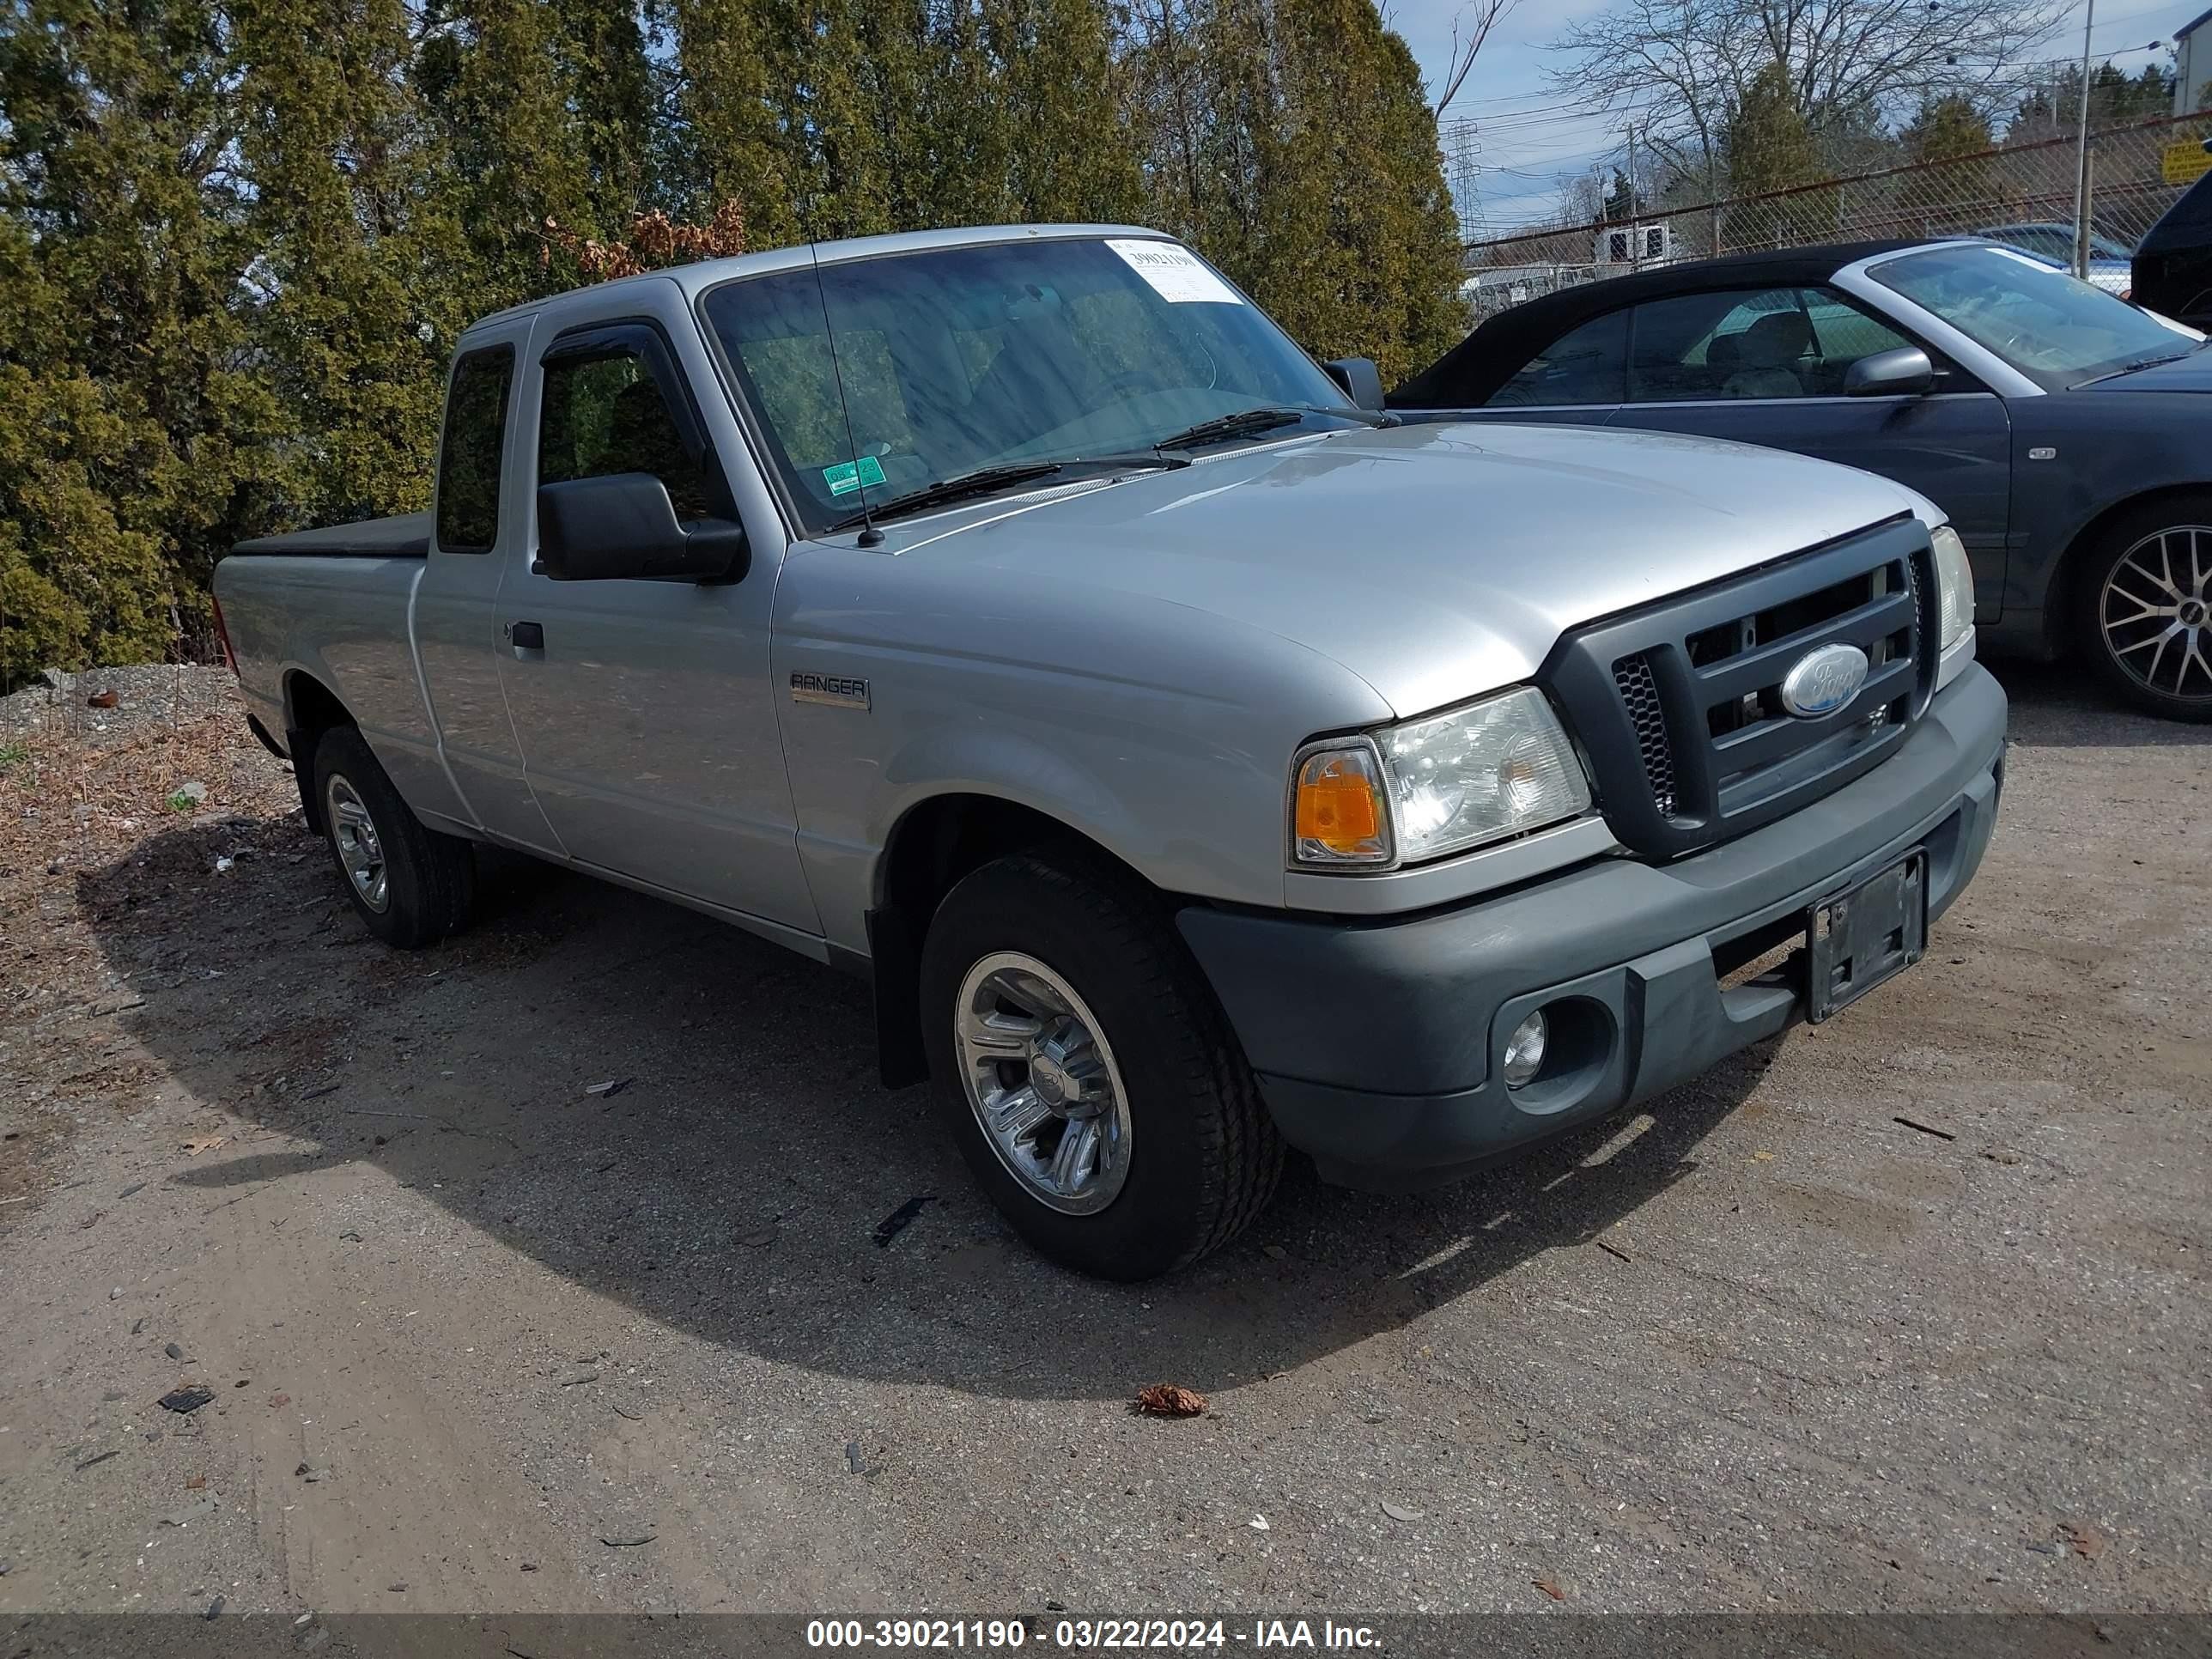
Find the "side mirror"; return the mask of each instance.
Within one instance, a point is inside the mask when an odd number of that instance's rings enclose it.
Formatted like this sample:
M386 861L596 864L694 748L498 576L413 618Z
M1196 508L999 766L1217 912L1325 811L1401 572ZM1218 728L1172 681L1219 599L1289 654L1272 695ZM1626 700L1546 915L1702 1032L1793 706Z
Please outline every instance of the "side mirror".
M1373 360L1364 357L1350 357L1329 361L1322 366L1352 401L1360 408L1380 410L1384 407L1384 393L1377 368Z
M1908 396L1925 394L1933 389L1936 376L1932 362L1924 350L1916 347L1901 347L1872 354L1854 362L1846 373L1843 390L1847 396Z
M554 580L634 580L733 581L742 578L749 564L749 549L742 526L722 520L703 520L686 527L679 524L665 483L651 473L624 473L541 484L537 493L540 564Z

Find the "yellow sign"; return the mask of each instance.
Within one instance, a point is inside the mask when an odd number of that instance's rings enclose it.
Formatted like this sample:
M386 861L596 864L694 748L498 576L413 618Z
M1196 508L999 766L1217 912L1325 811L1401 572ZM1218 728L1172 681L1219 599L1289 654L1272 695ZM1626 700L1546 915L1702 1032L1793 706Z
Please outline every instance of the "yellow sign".
M2212 152L2208 152L2202 139L2191 139L2170 143L2165 147L2162 155L2162 176L2166 184L2173 185L2188 185L2212 170Z

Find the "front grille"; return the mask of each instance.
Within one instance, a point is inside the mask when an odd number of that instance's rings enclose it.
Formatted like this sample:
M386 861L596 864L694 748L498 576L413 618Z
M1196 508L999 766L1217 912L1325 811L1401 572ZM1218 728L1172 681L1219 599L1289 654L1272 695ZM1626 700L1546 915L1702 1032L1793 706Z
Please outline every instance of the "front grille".
M1565 640L1545 668L1545 678L1589 757L1603 811L1623 843L1650 856L1673 857L1757 827L1817 799L1875 764L1893 749L1932 694L1936 625L1928 606L1934 586L1927 532L1909 520L1576 632ZM1836 642L1856 646L1869 659L1866 681L1839 709L1815 718L1797 717L1783 706L1780 686L1792 668L1811 651Z
M1621 701L1634 726L1647 787L1661 814L1672 814L1675 807L1675 783L1671 745L1653 672L1647 657L1640 653L1617 661L1613 674Z

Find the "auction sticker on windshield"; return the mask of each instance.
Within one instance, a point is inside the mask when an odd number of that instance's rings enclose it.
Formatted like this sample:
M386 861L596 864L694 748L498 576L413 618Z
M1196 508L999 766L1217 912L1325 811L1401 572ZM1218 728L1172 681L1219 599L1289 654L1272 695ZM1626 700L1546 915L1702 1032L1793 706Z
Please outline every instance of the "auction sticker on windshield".
M1147 284L1170 303L1203 302L1243 304L1241 296L1188 249L1171 243L1146 240L1109 240L1105 245L1139 275Z

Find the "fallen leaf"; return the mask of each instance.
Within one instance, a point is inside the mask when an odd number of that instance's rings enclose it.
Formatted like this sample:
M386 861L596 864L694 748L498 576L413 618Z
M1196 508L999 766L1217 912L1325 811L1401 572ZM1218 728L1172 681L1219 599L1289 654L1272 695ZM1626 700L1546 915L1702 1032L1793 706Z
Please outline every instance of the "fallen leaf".
M184 1484L186 1490L203 1490L206 1485L206 1477L203 1474L195 1474L186 1479Z
M1772 1161L1776 1156L1772 1152L1765 1150L1759 1150L1753 1152L1753 1157L1755 1161Z
M1271 1530L1268 1522L1263 1515L1255 1514L1248 1525L1250 1529L1263 1532Z
M225 1143L227 1137L220 1133L190 1139L182 1143L182 1149L190 1155L195 1156L220 1146Z
M2074 1553L2088 1561L2094 1562L2105 1553L2109 1547L2109 1541L2094 1528L2086 1524L2062 1523L2060 1529L2067 1539Z
M88 707L103 709L112 709L118 705L119 698L118 694L113 689L103 689L89 695L86 700Z
M1531 1581L1532 1584L1554 1601L1563 1601L1566 1599L1565 1591L1553 1581L1547 1578L1538 1578Z
M1209 1407L1206 1398L1198 1391L1161 1382L1141 1389L1135 1396L1134 1409L1138 1414L1176 1418L1196 1417L1204 1414Z
M744 1236L738 1242L744 1247L756 1249L765 1248L774 1243L777 1237L777 1231L773 1227L768 1227Z
M1381 1500L1380 1506L1383 1512L1391 1519L1403 1522L1419 1522L1424 1518L1424 1511L1399 1505L1388 1499Z

